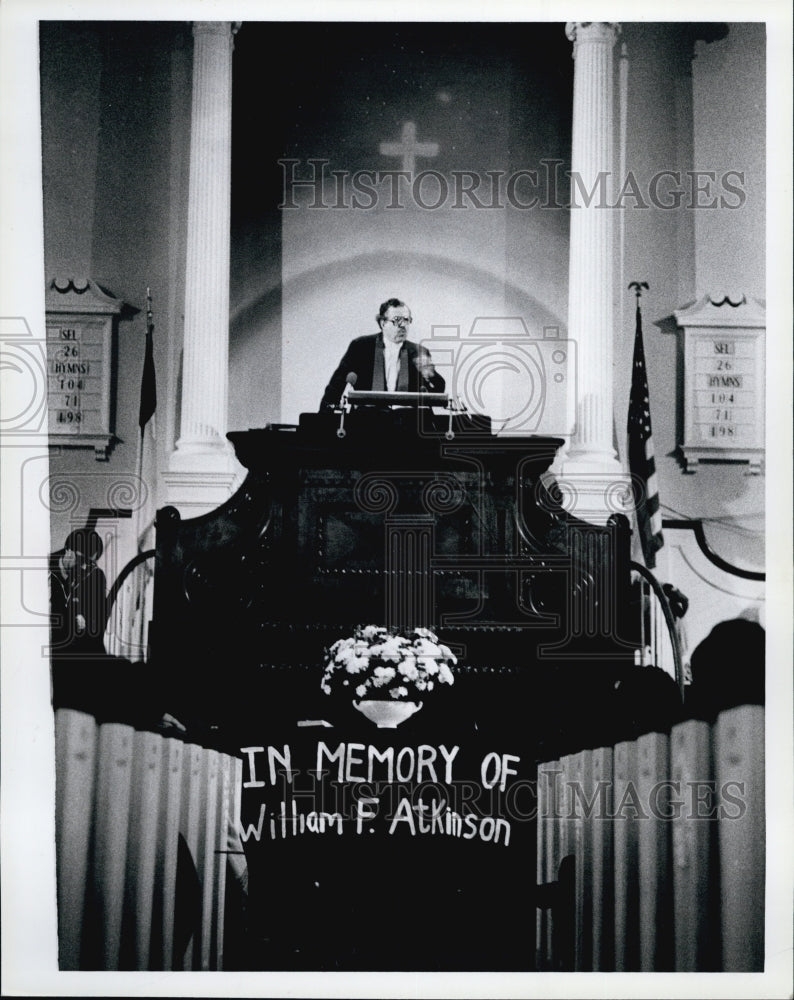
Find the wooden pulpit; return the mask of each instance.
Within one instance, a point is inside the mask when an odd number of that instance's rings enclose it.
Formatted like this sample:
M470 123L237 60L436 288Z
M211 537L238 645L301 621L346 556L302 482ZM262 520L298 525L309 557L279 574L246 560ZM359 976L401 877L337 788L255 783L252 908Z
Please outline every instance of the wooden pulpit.
M548 437L500 438L462 418L453 427L425 412L372 410L349 413L342 437L335 414L306 414L297 426L276 425L228 435L248 476L231 500L206 516L184 521L172 507L158 512L154 614L150 634L152 663L168 693L169 711L212 743L242 759L241 843L250 872L246 967L338 970L399 969L507 971L534 969L537 763L572 741L597 747L607 727L612 738L619 709L614 693L634 668L634 646L625 616L629 598L629 530L624 517L597 528L568 515L545 475L562 441ZM322 693L320 683L326 649L365 624L432 629L457 657L454 684L424 700L421 710L394 729L379 728L348 703Z

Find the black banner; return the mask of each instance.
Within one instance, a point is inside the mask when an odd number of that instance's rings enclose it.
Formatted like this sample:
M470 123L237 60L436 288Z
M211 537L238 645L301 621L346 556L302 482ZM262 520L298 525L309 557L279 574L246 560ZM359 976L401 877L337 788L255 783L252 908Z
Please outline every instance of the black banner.
M241 747L243 774L241 837L249 865L249 906L256 963L271 969L450 970L529 970L533 969L536 782L534 753L516 734L484 735L473 722L462 725L440 719L421 711L395 729L381 729L352 710L333 726L311 719L268 733L268 739Z

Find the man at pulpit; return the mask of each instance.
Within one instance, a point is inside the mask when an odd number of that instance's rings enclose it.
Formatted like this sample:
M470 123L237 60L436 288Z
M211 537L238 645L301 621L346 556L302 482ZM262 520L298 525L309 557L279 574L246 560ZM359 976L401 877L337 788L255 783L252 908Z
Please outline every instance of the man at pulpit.
M357 390L370 390L386 392L401 391L418 392L422 390L433 392L444 392L445 380L435 369L430 353L423 346L408 339L408 332L413 321L410 308L402 300L391 298L382 303L376 316L380 332L355 338L350 344L325 389L320 409L332 408L338 405L348 381Z

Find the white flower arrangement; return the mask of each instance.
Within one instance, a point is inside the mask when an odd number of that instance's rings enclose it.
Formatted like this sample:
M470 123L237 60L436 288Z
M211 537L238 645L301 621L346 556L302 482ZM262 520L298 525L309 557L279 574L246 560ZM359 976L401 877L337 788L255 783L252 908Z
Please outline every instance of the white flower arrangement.
M402 632L381 625L356 626L352 636L337 641L327 651L320 689L326 694L345 694L355 700L381 700L420 701L440 685L453 685L454 677L451 668L458 660L447 646L439 642L438 637L426 627Z

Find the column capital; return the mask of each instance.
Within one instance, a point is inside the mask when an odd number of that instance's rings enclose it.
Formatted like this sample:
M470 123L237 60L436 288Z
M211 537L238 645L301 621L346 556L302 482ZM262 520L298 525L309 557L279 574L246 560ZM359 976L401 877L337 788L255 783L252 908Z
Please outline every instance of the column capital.
M565 29L566 37L574 43L574 47L583 42L606 42L614 44L622 29L620 22L567 22Z

